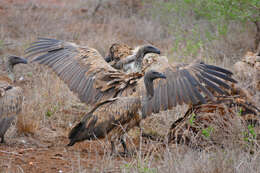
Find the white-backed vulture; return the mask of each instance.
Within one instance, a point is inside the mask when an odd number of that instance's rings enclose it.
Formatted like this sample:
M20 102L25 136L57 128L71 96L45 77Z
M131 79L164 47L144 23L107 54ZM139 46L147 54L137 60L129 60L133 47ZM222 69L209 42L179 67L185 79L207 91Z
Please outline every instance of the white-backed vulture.
M106 62L110 64L113 67L115 67L116 63L124 59L130 55L132 55L134 51L135 50L131 47L125 44L124 44L115 43L110 46L108 54L105 58Z
M145 56L145 55L149 53L160 54L160 50L150 45L146 45L140 46L134 49L124 44L119 44L115 43L110 47L108 56L105 58L106 62L116 69L123 70L123 71L128 73L137 72L141 72L143 67L143 59Z
M139 95L145 95L145 89L143 80L144 72L152 69L165 74L168 80L156 80L154 84L155 90L153 99L144 107L145 113L159 112L159 110L165 110L170 109L178 104L191 104L206 103L205 96L209 98L213 98L211 91L214 91L221 95L227 94L226 89L231 89L227 81L237 83L231 76L232 72L223 68L206 64L202 62L198 63L184 64L169 64L166 57L160 57L155 61L143 68L141 72L131 73L126 73L116 69L109 65L99 53L95 49L84 46L79 46L74 43L62 41L54 39L43 38L39 38L39 40L33 43L26 51L29 57L37 55L32 61L41 64L46 65L55 71L58 76L64 81L73 92L77 94L81 101L87 104L93 105L111 98L123 96L130 96L134 94Z
M136 96L120 97L109 99L105 101L100 103L84 116L80 123L75 126L71 131L69 135L70 142L67 146L71 146L78 142L85 140L96 139L101 139L106 137L111 143L112 154L115 149L114 142L117 138L120 140L123 146L125 155L128 151L125 142L122 137L127 132L134 127L139 125L142 119L141 112L142 105L148 101L153 98L154 92L153 81L158 78L162 78L165 79L166 77L164 74L151 70L145 73L144 80L147 95L144 97Z
M23 92L21 88L19 87L14 86L13 83L15 78L14 73L14 66L21 63L26 64L27 64L27 60L23 58L15 56L8 56L6 62L3 63L3 64L0 76L0 133L1 143L5 142L4 141L4 136L6 132L15 118L17 114L21 111L22 107L23 96Z
M212 92L222 95L227 95L227 89L231 89L229 83L237 83L232 77L232 72L223 68L199 62L188 64L170 64L166 57L160 57L135 72L131 73L120 70L114 68L106 62L105 58L100 55L97 50L84 46L77 45L74 43L62 41L54 39L44 38L40 38L35 42L25 51L29 57L37 55L32 61L41 64L46 65L52 69L68 86L74 93L76 93L81 101L87 104L94 105L101 103L109 99L134 96L143 97L151 92L146 92L144 81L144 76L145 72L152 70L165 74L167 80L157 79L154 83L154 94L152 98L143 104L141 108L142 112L142 118L144 118L152 113L157 113L162 110L170 109L174 107L178 104L186 104L195 105L201 103L206 103L206 98L209 100L214 98ZM112 107L116 110L116 106Z

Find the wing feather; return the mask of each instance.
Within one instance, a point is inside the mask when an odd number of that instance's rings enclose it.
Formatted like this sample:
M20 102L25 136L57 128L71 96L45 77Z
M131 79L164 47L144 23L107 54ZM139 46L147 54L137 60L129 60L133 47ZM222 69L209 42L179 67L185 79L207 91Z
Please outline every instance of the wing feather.
M180 87L182 90L183 91L178 93L181 93L183 100L183 101L185 104L189 104L190 102L190 98L188 97L188 93L184 84L183 79L185 79L184 76L183 78L179 78L179 81Z
M159 113L160 109L160 105L161 97L160 98L161 94L161 91L159 87L157 87L156 86L154 95L153 100L153 106L154 104L153 108L153 112L155 113Z
M220 72L225 73L227 75L233 75L233 73L232 72L228 70L217 66L206 64L205 63L206 68L214 70Z
M188 104L196 104L197 102L197 100L195 96L194 97L195 90L194 92L192 85L191 87L191 83L188 82L187 78L183 78L184 88L186 91L189 98L189 100Z
M219 85L220 86L222 86L227 89L230 89L230 86L225 83L217 78L210 75L206 73L201 69L197 68L198 72L199 71L201 75L202 76L207 79L208 79L213 82Z
M177 74L176 73L172 73L173 78L171 78L169 79L169 83L172 83L173 89L172 93L173 95L172 94L170 98L173 102L173 103L174 108L177 104L178 97L177 92L178 94L176 83L177 83L176 78L177 78ZM168 80L167 78L166 80Z
M161 104L162 109L161 107L162 110L167 110L169 106L168 99L167 88L167 84L166 86L165 81L161 80L160 81L161 96L162 101Z
M183 89L180 87L179 78L179 76L176 80L175 78L176 83L175 87L175 91L177 95L176 99L177 97L177 103L181 105L183 104L183 98L181 92L179 92Z
M166 91L167 95L168 102L168 106L167 109L168 107L171 108L174 106L174 101L171 99L169 98L172 98L174 95L173 91L174 93L173 83L169 81L171 80L167 80L167 85L166 83L167 89L167 93Z
M221 95L223 95L228 94L212 82L205 78L199 74L196 74L196 75L200 81L201 82L205 83L205 85L209 87L210 88L211 88L215 91Z
M38 38L37 42L33 42L29 48L25 51L29 57L34 57L32 61L41 64L45 65L49 67L58 75L60 79L64 81L73 92L77 94L81 101L93 105L103 100L114 97L118 93L127 86L128 80L128 76L122 72L117 70L110 66L98 52L94 49L87 47L80 46L70 42L66 42L54 39L44 38Z
M184 74L187 78L187 79L192 87L193 90L194 87L198 87L199 89L200 90L210 98L212 99L213 97L212 93L208 91L208 89L204 87L204 86L200 84L200 82L196 80L196 75L194 76L189 72L192 70L184 69L182 70L183 76Z
M184 103L187 104L192 104L205 103L209 99L213 99L216 93L222 95L226 95L228 94L227 90L231 88L228 82L235 83L237 82L232 78L232 72L223 68L211 65L208 65L201 62L197 63L185 64L169 64L166 58L162 57L158 57L145 71L151 70L152 69L159 72L163 73L167 76L166 82L154 82L154 96L149 103L143 104L142 112L144 117L148 115L153 112L156 113L161 110L165 110L170 109L178 104L181 105ZM145 95L145 91L143 81L139 81L137 87L140 95ZM152 112L149 112L149 107L152 107Z

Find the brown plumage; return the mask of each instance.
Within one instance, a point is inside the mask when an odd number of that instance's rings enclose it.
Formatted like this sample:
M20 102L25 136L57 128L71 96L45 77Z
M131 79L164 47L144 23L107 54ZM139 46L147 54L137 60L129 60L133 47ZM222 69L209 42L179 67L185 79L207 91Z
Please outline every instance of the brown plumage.
M249 125L259 125L259 120L260 110L253 104L249 102L243 96L235 95L231 96L221 96L216 99L202 105L197 105L189 108L185 115L173 122L169 131L168 136L168 142L175 143L181 143L186 144L192 147L199 147L200 149L204 149L213 145L223 146L227 144L227 142L222 142L232 136L236 136L238 134L234 134L234 130L238 124L240 124L239 128Z
M116 66L116 63L124 59L128 56L132 55L134 50L134 49L129 46L125 44L121 44L115 43L114 44L113 43L109 49L108 55L105 58L106 62L108 62L112 67Z
M153 85L153 81L158 78L166 78L165 75L152 70L146 72L144 79L145 87L147 91L147 95L144 97L134 96L113 98L100 103L96 106L88 113L84 116L80 123L75 126L71 131L69 135L70 143L67 145L71 146L78 142L85 140L96 139L101 139L106 137L111 143L112 147L112 154L114 151L114 141L118 139L120 140L124 148L124 153L127 153L127 148L125 142L122 137L127 132L134 127L139 125L142 118L141 111L142 105L152 98L154 94Z
M205 97L211 99L215 96L211 95L213 91L221 95L227 94L226 90L231 88L227 81L235 83L236 81L231 77L233 73L228 70L212 65L205 64L202 62L187 64L170 64L166 57L159 57L150 63L143 66L141 70L134 73L127 73L121 70L117 70L107 63L101 55L94 49L87 47L77 45L73 43L61 41L55 39L39 38L37 42L32 43L31 47L26 50L29 56L39 55L32 60L53 69L56 73L69 87L73 92L77 94L81 101L87 104L93 105L111 98L119 97L138 96L146 96L143 78L145 72L152 69L165 74L168 80L156 80L154 83L154 97L142 107L142 112L144 117L149 115L153 112L156 113L162 110L170 109L179 104L190 104L195 105L199 103L206 103Z
M105 58L106 62L116 69L121 70L122 70L127 73L138 72L142 71L143 65L143 60L146 54L150 53L159 54L160 54L160 50L150 45L146 45L140 46L134 49L124 44L119 44L115 43L110 47L108 56Z
M2 65L2 69L0 77L0 133L1 143L5 142L4 141L4 136L6 132L17 115L21 110L22 109L23 93L22 89L19 87L15 87L13 83L14 81L14 76L13 69L16 64L22 63L26 64L27 63L26 59L14 56L9 56L6 61Z

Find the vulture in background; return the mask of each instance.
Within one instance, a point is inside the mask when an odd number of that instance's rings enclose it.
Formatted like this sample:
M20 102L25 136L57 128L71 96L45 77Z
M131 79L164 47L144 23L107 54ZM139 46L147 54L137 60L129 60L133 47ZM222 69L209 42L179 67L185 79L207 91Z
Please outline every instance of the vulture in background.
M116 69L122 70L125 72L129 73L141 71L143 66L143 59L145 56L145 55L149 53L160 54L160 50L150 45L146 45L140 46L134 49L124 44L119 44L115 43L110 47L108 56L105 58L106 62Z
M153 97L142 103L140 116L144 118L152 113L157 113L161 111L170 109L174 107L178 104L186 104L193 105L205 103L214 98L213 92L222 95L228 95L227 91L230 87L229 83L237 83L232 77L232 72L223 68L199 62L188 64L170 64L166 57L160 57L147 64L139 63L142 59L145 51L142 49L141 57L135 56L133 62L123 61L124 66L128 66L132 70L123 70L112 67L108 62L109 58L102 57L98 51L92 48L86 46L82 46L69 42L46 38L40 38L32 44L26 51L28 57L36 56L32 61L49 67L67 84L71 91L77 94L80 100L86 104L95 106L98 104L107 103L111 99L115 99L113 107L121 117L125 117L124 114L125 109L120 109L120 104L116 104L118 99L126 97L129 98L133 96L143 98L147 95L144 79L144 74L151 70L164 74L167 80L162 79L158 79L153 82L153 88L154 92ZM92 128L104 125L108 119L108 124L114 122L109 120L110 112L106 111L103 113L104 121L98 120L99 116L96 116L97 120L93 119L88 123L87 127ZM126 116L130 119L133 116ZM75 131L70 133L75 135ZM98 122L100 125L95 124Z
M115 67L116 63L120 61L121 60L122 60L128 56L133 54L134 50L133 48L125 44L121 44L115 43L114 44L113 43L109 49L108 55L105 58L106 62L110 64L113 67Z
M4 136L6 132L10 126L13 120L15 119L16 115L20 113L22 108L23 94L23 92L21 88L13 84L14 82L15 77L14 72L14 66L18 64L27 64L27 60L23 58L15 56L9 56L5 59L7 60L1 64L0 81L0 133L1 143L4 143Z

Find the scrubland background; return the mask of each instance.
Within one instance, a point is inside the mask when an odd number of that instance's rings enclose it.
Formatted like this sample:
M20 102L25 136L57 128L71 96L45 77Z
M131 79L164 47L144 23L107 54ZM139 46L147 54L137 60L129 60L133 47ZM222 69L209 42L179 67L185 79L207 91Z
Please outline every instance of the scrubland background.
M133 47L144 44L152 44L160 48L163 55L167 56L170 62L190 62L198 58L202 59L207 63L218 65L232 70L232 66L236 61L240 60L247 51L256 51L258 42L260 29L258 24L260 17L260 3L256 0L241 1L237 0L212 0L89 0L1 0L0 5L0 57L10 54L24 56L24 50L38 37L46 37L69 41L95 48L105 57L111 44L116 43L125 43ZM137 149L138 153L136 157L130 158L113 158L105 154L80 154L91 145L91 142L84 142L71 149L64 149L67 141L67 134L88 108L83 104L72 94L64 83L58 79L52 71L36 64L18 66L16 70L18 84L24 88L25 96L24 111L17 121L17 126L13 126L8 133L7 139L9 143L8 147L2 146L1 152L10 151L9 155L0 160L0 172L36 172L40 171L55 172L61 171L66 172L186 172L210 172L214 173L227 172L260 172L260 152L256 150L252 153L237 147L212 151L197 151L184 146L167 146L150 155L144 155ZM185 107L178 107L172 111L162 113L151 121L161 134L166 134L171 122L172 122L186 111ZM27 160L21 156L22 162L18 162L16 157L11 152L28 148L45 148L44 152L47 156L42 158L46 163L35 162ZM66 163L63 168L55 158L48 158L48 153L62 152L62 160ZM108 150L103 145L98 145L99 150ZM37 160L36 152L32 152L29 157L33 157ZM151 150L159 144L153 142L150 146ZM138 146L129 144L133 149ZM22 75L25 80L18 80ZM54 169L47 165L54 165Z

